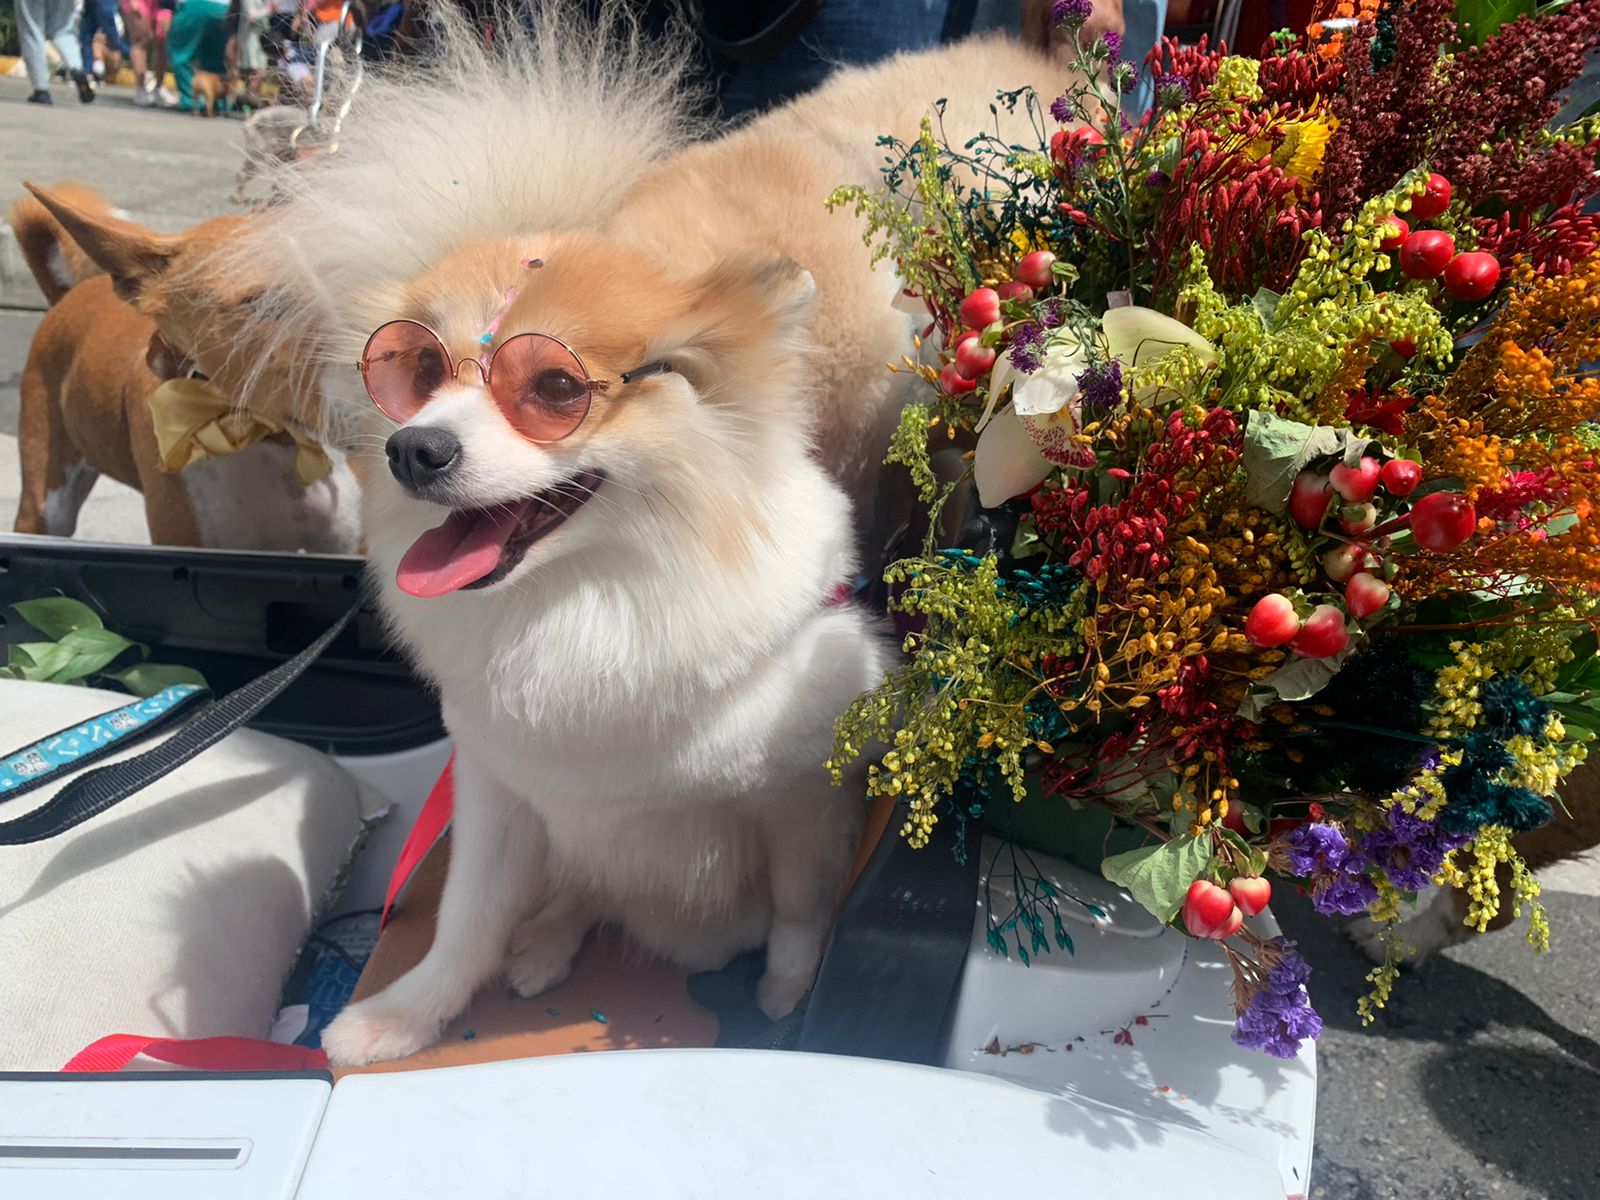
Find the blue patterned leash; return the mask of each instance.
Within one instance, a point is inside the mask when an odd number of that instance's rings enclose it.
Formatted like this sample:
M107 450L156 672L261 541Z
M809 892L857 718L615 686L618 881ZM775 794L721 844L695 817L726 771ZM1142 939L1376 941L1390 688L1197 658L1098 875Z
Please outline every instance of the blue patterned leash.
M151 701L180 692L163 708L140 715L148 701L137 702L4 756L0 784L0 802L58 775L71 772L113 749L124 747L170 724L179 713L190 714L167 739L132 758L99 766L69 780L52 799L21 817L0 824L0 846L29 844L55 837L103 812L181 766L251 720L315 662L362 607L358 600L335 623L300 653L207 706L196 703L210 694L203 689L185 686L169 689ZM4 787L5 779L14 780L14 787Z
M63 774L77 771L107 755L151 736L208 694L205 688L187 684L170 687L151 697L141 699L45 737L0 759L0 803L30 791Z

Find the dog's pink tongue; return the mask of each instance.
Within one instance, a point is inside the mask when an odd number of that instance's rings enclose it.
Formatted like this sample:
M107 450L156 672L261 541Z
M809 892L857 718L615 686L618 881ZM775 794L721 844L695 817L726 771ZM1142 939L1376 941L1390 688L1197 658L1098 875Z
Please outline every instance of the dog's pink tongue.
M487 511L455 511L444 523L422 535L405 554L397 570L396 583L403 592L421 598L433 598L453 592L490 574L498 565L502 551L529 505L525 503Z

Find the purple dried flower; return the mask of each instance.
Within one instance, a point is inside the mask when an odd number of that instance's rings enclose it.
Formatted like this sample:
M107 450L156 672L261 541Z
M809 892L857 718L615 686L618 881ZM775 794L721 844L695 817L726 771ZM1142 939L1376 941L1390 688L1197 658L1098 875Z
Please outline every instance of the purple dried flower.
M1146 178L1146 186L1154 190L1160 190L1166 188L1171 182L1170 178L1165 172L1158 170L1151 170Z
M1314 910L1325 916L1338 915L1351 916L1363 913L1377 898L1377 888L1374 882L1364 874L1359 873L1359 867L1366 865L1357 854L1345 859L1345 869L1322 879L1314 889L1312 900Z
M1257 987L1239 1014L1231 1039L1235 1044L1286 1059L1296 1058L1302 1040L1318 1038L1322 1028L1321 1019L1312 1007L1304 987L1310 976L1310 967L1298 953L1280 937L1269 943L1281 956L1265 981Z
M1039 321L1047 328L1054 328L1059 326L1064 322L1066 309L1063 302L1058 298L1046 302L1039 314Z
M1109 60L1115 62L1121 59L1122 43L1122 35L1114 31L1107 31L1102 38Z
M1029 321L1017 327L1013 334L1010 361L1014 369L1023 374L1032 374L1040 368L1045 345L1045 328L1037 322Z
M1188 101L1190 97L1190 87L1187 79L1179 75L1165 74L1155 80L1155 92L1158 104L1170 107L1176 107Z
M1092 365L1077 377L1080 393L1081 411L1086 421L1108 412L1120 402L1122 389L1122 378L1120 362L1114 358L1106 362Z
M1050 109L1051 116L1057 123L1065 125L1071 123L1075 116L1070 100L1065 94L1051 102Z
M1080 28L1087 20L1092 13L1092 5L1090 0L1056 0L1052 8L1052 20L1057 26L1070 31Z
M1331 825L1317 823L1298 826L1287 837L1285 847L1291 872L1296 875L1308 876L1323 872L1340 870L1350 852L1349 844L1339 829Z
M1471 834L1450 832L1442 828L1437 821L1426 820L1395 805L1389 809L1387 826L1368 833L1360 840L1361 853L1384 873L1392 885L1404 891L1419 891L1428 886L1443 864L1446 855L1471 840Z

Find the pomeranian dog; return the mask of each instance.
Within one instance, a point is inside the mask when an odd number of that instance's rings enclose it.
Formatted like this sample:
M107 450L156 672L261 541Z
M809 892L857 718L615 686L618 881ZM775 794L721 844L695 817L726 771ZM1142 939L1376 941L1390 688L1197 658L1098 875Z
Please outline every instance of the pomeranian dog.
M913 319L892 307L901 286L891 271L874 269L858 223L823 206L834 186L874 180L883 132L911 138L931 101L945 95L951 121L989 124L994 81L1061 80L1044 60L1010 43L972 44L842 74L820 92L722 139L666 157L686 125L661 53L632 40L606 42L565 14L522 37L511 24L493 59L445 18L442 72L364 94L346 122L340 154L287 182L299 194L264 219L295 248L275 258L294 281L314 276L326 300L296 328L325 337L326 395L369 414L358 445L370 562L394 631L439 691L458 754L453 853L431 950L409 974L341 1014L323 1035L331 1059L352 1065L407 1055L432 1041L479 987L503 971L516 991L531 996L564 978L587 932L601 922L623 926L641 946L694 970L766 943L768 964L756 998L771 1017L787 1013L810 986L860 829L861 788L833 788L826 769L836 714L880 678L888 654L876 621L841 600L859 566L852 502L870 507L887 436L912 385L884 368L913 347ZM396 230L428 267L404 277L394 246L333 234L370 226Z
M10 221L50 307L34 336L22 374L19 431L22 483L17 532L70 536L97 477L107 475L142 491L151 538L156 544L351 554L359 544L355 483L339 454L330 457L328 475L304 485L296 473L302 450L287 433L275 434L213 461L197 461L178 471L165 469L150 400L162 381L192 377L206 378L226 396L238 395L246 367L258 365L251 346L235 337L246 326L260 330L273 302L262 280L217 272L216 253L243 232L248 217L221 217L179 234L161 235L122 218L93 190L69 183L51 191L35 188L11 208ZM314 378L286 345L280 348L251 394L251 414L310 442L309 426L322 424Z

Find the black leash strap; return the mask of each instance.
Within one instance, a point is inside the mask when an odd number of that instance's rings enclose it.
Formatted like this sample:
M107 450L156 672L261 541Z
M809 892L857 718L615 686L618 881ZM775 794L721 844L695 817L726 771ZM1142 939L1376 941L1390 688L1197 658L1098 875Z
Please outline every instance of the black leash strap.
M132 758L98 767L72 779L50 800L25 816L0 824L0 846L31 844L57 836L104 812L183 765L250 721L313 664L361 609L359 600L317 639L298 654L189 717L163 742Z

